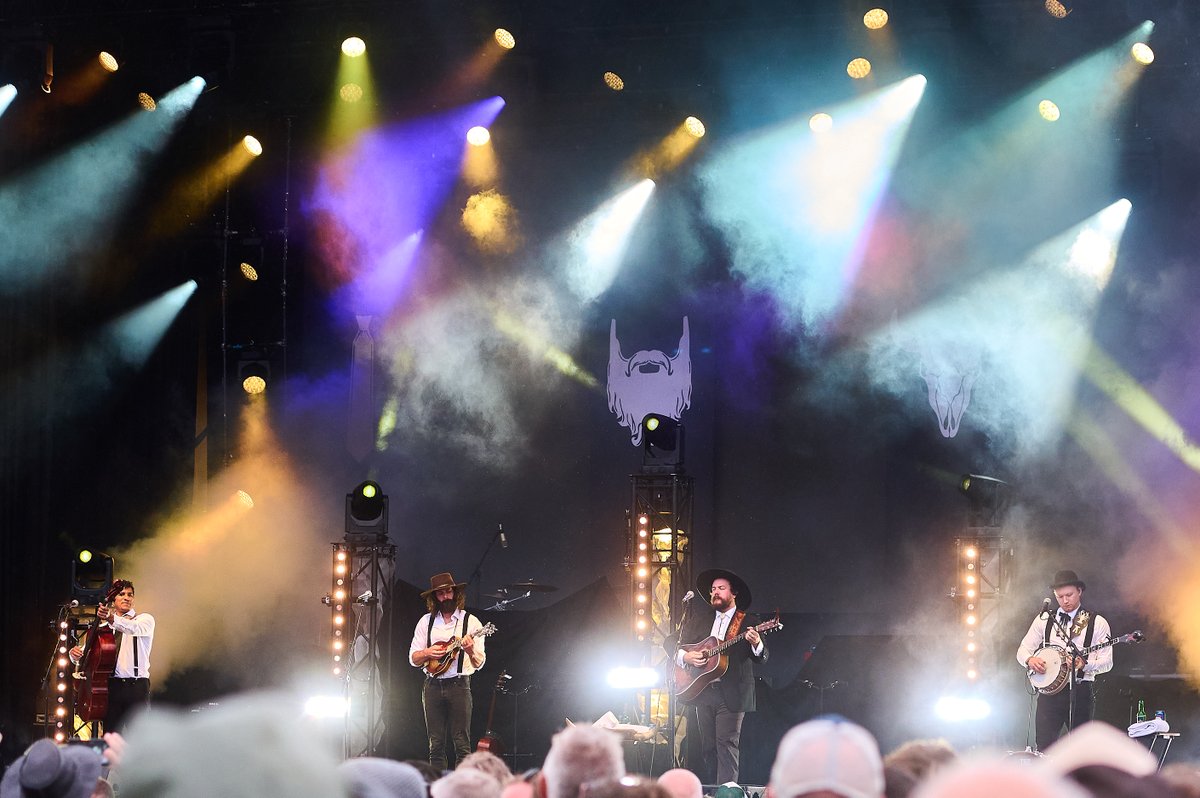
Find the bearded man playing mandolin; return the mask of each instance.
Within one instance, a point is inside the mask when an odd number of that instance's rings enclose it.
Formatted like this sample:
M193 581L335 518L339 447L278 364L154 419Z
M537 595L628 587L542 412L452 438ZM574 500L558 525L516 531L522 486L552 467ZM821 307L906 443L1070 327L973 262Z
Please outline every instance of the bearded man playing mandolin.
M431 577L429 590L422 592L428 611L416 625L410 648L410 665L427 670L422 699L429 743L429 763L440 771L448 769L447 742L453 746L456 764L472 752L469 735L472 710L470 675L483 666L485 659L485 638L488 633L477 618L465 609L465 583L456 583L451 573L445 572Z
M1110 626L1105 618L1082 607L1082 600L1085 584L1074 571L1062 570L1056 573L1050 587L1060 609L1053 611L1047 598L1043 613L1034 618L1017 651L1016 658L1029 673L1031 682L1042 694L1038 696L1035 720L1035 742L1037 750L1042 751L1057 739L1065 725L1068 731L1092 719L1094 708L1093 686L1097 675L1111 671L1113 664L1112 647L1098 645L1111 641ZM1072 646L1080 651L1090 648L1098 648L1087 657L1071 657ZM1076 677L1073 691L1067 683L1073 665ZM1074 705L1073 717L1071 712L1072 697Z
M674 660L676 689L680 699L694 706L704 760L702 768L693 768L705 783L721 784L738 780L741 729L745 713L756 710L753 663L763 661L769 656L759 631L778 627L777 621L755 626L756 618L745 613L751 602L750 589L744 580L732 572L721 569L712 569L699 574L696 585L701 594L710 597L708 606L701 604L698 595L694 602L688 602L679 634L666 639L664 647Z

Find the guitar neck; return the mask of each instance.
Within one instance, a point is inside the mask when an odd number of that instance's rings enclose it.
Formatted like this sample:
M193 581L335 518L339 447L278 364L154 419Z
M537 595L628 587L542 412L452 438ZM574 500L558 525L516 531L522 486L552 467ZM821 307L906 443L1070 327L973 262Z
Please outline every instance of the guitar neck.
M747 629L734 637L720 643L711 650L714 655L724 651L731 646L744 639L750 629ZM750 628L759 632L769 631L772 626L772 622L767 622Z

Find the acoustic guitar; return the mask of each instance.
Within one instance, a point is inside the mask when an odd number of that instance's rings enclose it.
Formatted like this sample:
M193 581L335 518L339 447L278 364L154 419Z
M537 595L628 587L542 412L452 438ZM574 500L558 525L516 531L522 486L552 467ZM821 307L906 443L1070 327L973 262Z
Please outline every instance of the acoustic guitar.
M723 642L712 636L697 643L680 645L679 649L685 652L696 651L703 653L706 657L705 663L699 666L673 664L673 681L677 697L685 701L693 700L697 696L711 683L724 675L728 668L728 654L723 653L735 644L745 639L748 629ZM761 634L783 628L777 613L775 618L751 627Z
M505 681L510 678L506 672L502 671L494 687L487 719L485 735L478 741L476 750L489 752L502 757L505 752L505 747L498 734L493 731L494 712L496 705L497 695L501 690Z
M428 675L432 677L437 677L449 670L452 665L457 654L462 647L462 638L457 637L447 641L445 652L436 659L430 659L425 663L424 668ZM489 622L467 636L474 638L489 636L495 633L497 629L494 623Z

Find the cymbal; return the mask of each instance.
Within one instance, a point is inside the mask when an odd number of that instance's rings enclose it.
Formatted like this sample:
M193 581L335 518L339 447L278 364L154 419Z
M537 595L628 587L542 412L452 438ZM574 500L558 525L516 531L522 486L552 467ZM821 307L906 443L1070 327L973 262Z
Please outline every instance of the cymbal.
M555 586L536 583L531 579L526 581L506 585L505 588L511 591L546 592L553 592L559 589Z
M508 599L512 596L506 591L499 591L482 594L487 598L502 600Z

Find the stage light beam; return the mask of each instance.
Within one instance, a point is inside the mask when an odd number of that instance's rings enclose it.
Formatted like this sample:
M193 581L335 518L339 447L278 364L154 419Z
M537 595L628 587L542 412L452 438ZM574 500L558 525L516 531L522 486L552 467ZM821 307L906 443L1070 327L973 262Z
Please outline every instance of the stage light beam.
M12 84L7 84L0 87L0 115L3 114L17 94L17 88Z
M654 180L645 179L605 203L575 226L569 235L571 253L566 266L569 283L578 296L585 301L594 300L610 287L620 268L632 231L655 187Z

